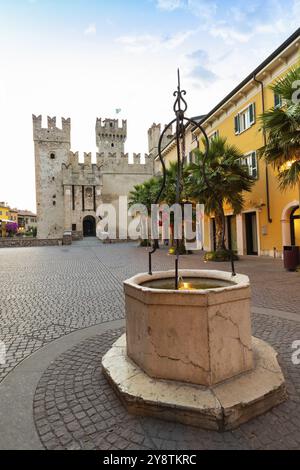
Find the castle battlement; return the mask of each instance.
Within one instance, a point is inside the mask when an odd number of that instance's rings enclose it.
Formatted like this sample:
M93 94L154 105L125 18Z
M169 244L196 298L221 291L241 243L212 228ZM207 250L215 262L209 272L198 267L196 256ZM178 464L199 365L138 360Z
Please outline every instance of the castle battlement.
M159 124L153 123L151 127L149 128L148 133L148 142L149 152L153 154L153 155L157 155L158 151L158 147L161 134L161 124ZM173 130L172 126L169 126L163 137L162 142L161 148L164 149L173 138ZM165 124L164 129L166 129L167 125L166 126Z
M68 234L64 241L70 241L70 232L75 237L96 235L96 211L101 203L113 204L117 214L119 209L118 205L119 197L128 195L136 184L141 184L153 176L155 151L149 150L149 154L135 153L131 154L125 153L124 145L127 135L127 121L115 119L96 119L96 153L71 151L71 119L62 118L60 128L55 117L48 117L47 125L43 127L42 116L32 116L35 159L37 208L38 218L38 238L63 239L64 235ZM160 125L154 125L151 137L155 142L159 137Z
M142 163L142 157L140 153L134 153L131 160L128 153L122 153L119 155L115 153L106 153L102 152L102 153L97 154L97 166L101 168L101 172L104 174L147 174L152 175L153 171L153 160L152 155L146 154L144 156L144 160Z
M97 164L99 163L99 158L100 154L98 153L93 154L92 152L82 152L84 153L70 151L69 153L68 162L66 166L67 167L71 166L74 170L78 170L79 168L92 169L101 165ZM93 162L93 161L97 163L91 163Z
M92 163L92 152L84 152L82 155L78 152L74 152L70 151L67 164L62 164L63 185L73 185L77 186L86 185L92 185L97 186L101 185L101 168L98 163L99 158L97 153L96 156L97 163Z
M108 132L108 131L112 132L116 131L115 132L127 134L127 120L122 120L122 126L119 126L119 120L117 119L111 119L107 118L103 119L101 118L97 118L96 121L96 128L99 132L103 131L104 132Z
M42 127L42 116L40 115L38 116L32 115L33 127L33 140L38 141L61 142L70 143L71 135L71 118L64 119L66 118L61 118L61 128L57 127L56 122L56 117L47 117L47 127L45 128Z
M119 119L105 119L97 118L96 121L95 131L96 133L96 145L100 153L101 152L105 152L106 154L110 152L113 153L117 152L119 154L124 151L124 144L126 140L127 136L127 121L122 119L122 124L123 125L119 126Z

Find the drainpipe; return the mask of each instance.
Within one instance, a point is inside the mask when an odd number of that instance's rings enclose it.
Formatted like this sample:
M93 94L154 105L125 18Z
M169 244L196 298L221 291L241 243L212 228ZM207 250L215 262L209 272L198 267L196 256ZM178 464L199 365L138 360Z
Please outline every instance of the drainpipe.
M268 222L272 224L272 220L270 210L270 205L269 184L269 180L268 163L266 162L265 170L266 182L266 188L267 208ZM265 111L265 105L264 86L262 81L261 81L256 78L256 73L255 75L254 73L253 78L256 83L260 84L261 88L262 104L262 108L263 114ZM264 146L266 146L267 142L266 130L263 130L263 134Z

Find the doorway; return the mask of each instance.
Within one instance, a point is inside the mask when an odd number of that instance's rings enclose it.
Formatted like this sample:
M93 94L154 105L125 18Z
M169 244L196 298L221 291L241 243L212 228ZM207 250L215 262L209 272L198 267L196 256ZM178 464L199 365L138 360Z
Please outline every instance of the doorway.
M228 249L233 251L237 251L237 235L236 216L234 215L228 215L230 216L226 216L226 223L227 247Z
M245 213L245 219L246 239L247 255L258 255L258 249L257 228L257 223L256 212L248 212L250 213Z
M94 217L92 216L86 216L83 220L83 236L86 237L95 237L96 235L96 222Z
M291 238L291 245L293 245L300 246L300 213L299 206L293 209L290 216L290 220Z

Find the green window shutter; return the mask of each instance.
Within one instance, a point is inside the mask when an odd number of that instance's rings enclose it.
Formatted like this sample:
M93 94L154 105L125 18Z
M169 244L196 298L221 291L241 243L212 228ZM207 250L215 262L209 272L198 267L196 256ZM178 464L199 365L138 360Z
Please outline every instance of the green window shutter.
M239 114L234 117L234 124L235 134L239 134L240 132L240 118Z
M254 124L255 122L255 103L252 103L249 107L249 121L250 125Z
M282 101L281 96L275 93L274 94L274 107L276 108L280 108L282 104Z
M256 152L252 152L251 160L252 172L252 176L255 178L259 177L258 176L258 170L257 163Z

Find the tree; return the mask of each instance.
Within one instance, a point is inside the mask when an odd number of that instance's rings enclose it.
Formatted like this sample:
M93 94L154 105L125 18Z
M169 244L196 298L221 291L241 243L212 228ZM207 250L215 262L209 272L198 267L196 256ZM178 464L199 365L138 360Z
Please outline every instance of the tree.
M142 204L147 208L149 215L151 212L151 205L155 203L156 198L159 193L162 184L163 178L162 176L157 176L139 185L135 185L133 191L130 192L129 197L129 205L138 204ZM177 162L171 162L168 168L166 168L166 181L164 189L161 195L159 203L165 203L171 206L176 203L177 185ZM188 172L186 167L182 167L182 180L180 186L180 204L187 200L187 194L186 185L188 178ZM184 247L180 247L181 252L185 251Z
M161 179L158 177L154 177L141 184L135 185L133 190L129 194L129 207L130 207L136 204L141 204L145 206L149 214L151 214L151 205L154 204L157 195L161 186ZM149 234L147 239L141 241L141 246L147 246L150 244L149 239ZM143 217L143 214L140 215ZM147 227L149 226L147 223Z
M157 195L161 184L161 177L154 177L141 184L135 185L133 190L129 194L129 206L136 204L143 204L147 209L149 214L151 210L151 204L154 204Z
M205 175L203 171L203 166L204 152L198 149L194 151L196 158L196 162L190 166L190 176L188 186L188 191L194 200L205 205L205 212L209 215L213 213L215 217L216 229L216 250L221 251L226 250L225 243L225 223L224 204L227 203L231 206L235 214L241 212L244 202L243 191L250 191L255 179L249 175L248 167L242 164L243 160L243 155L237 147L232 145L228 144L226 138L218 137L211 141L209 151L205 163Z
M298 185L300 197L300 90L300 65L290 70L284 77L278 79L270 88L278 98L278 101L281 106L271 108L260 116L260 120L262 125L262 131L266 133L267 141L266 145L261 148L258 153L260 157L262 157L278 171L279 187L283 190L294 187Z

